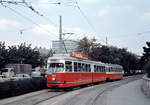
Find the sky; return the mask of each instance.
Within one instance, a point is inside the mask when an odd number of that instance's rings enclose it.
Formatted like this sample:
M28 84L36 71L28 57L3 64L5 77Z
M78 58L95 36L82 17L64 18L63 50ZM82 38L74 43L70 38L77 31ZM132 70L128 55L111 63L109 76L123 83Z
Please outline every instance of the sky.
M13 3L9 3L3 2L3 4L0 4L0 41L4 41L7 46L15 45L19 45L21 43L25 42L34 46L50 48L51 46L52 40L58 40L59 36L59 16L62 16L63 33L75 33L70 36L67 34L63 36L65 39L69 37L69 39L78 40L86 36L90 38L94 37L102 44L106 45L106 36L107 40L108 46L116 46L120 48L127 48L131 52L142 56L143 51L142 47L145 46L147 41L150 41L150 0L24 0L28 4L20 3L17 4ZM32 6L35 11L32 11L28 6ZM22 0L14 0L12 1L22 2Z

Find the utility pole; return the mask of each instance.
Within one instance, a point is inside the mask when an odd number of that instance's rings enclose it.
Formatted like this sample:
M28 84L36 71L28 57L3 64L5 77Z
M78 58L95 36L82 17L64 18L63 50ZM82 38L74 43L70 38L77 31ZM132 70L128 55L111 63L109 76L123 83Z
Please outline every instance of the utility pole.
M65 50L67 54L67 50L63 39L62 38L62 16L60 16L59 21L59 26L60 24L59 29L59 53L62 53L64 49L65 49ZM64 44L64 48L62 47Z
M63 33L62 35L62 16L60 16L59 20L60 18L59 22L59 26L60 24L59 29L59 53L62 53L65 48L65 50L66 54L67 53L67 49L63 38L62 37ZM63 48L63 46L64 46L64 47Z
M60 54L63 49L62 48L62 17L60 15L59 20L59 52Z
M62 38L62 16L60 16L60 21L59 25L60 23L59 30L59 39L61 42Z

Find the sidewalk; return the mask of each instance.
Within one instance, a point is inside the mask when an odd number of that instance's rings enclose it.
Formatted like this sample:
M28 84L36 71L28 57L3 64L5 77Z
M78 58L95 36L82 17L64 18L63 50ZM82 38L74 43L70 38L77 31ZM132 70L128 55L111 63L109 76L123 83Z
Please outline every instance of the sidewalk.
M150 99L143 94L141 90L141 86L140 86L142 82L142 80L136 80L136 81L129 83L118 88L116 88L109 93L108 96L108 104L106 105L150 105Z

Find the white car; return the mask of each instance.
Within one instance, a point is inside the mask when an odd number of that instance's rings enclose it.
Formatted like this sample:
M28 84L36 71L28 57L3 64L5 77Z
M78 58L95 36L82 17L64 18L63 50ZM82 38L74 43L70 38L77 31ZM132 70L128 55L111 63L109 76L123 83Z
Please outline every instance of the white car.
M31 77L27 74L16 74L15 78L16 77L21 77L25 78L29 78Z
M34 70L33 72L32 70L31 77L41 77L41 72L36 70Z
M30 79L31 77L27 74L16 74L15 76L10 79Z

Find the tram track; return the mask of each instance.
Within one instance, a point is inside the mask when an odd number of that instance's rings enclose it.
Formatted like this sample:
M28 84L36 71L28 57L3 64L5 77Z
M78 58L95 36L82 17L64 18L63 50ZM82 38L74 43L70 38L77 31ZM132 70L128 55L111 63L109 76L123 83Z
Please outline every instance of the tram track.
M62 95L66 93L67 92L63 92L63 93L58 94L54 96L49 97L43 100L41 100L37 102L34 104L32 105L36 105L41 103L45 101L56 97Z
M61 95L65 94L67 92L56 91L52 91L48 89L45 89L44 92L42 92L38 94L28 96L28 95L22 98L18 99L14 101L9 101L13 99L11 98L3 100L5 101L0 101L1 104L4 105L36 105L42 102L58 96ZM15 97L18 98L19 98L19 96ZM10 102L7 102L8 101Z
M98 105L96 104L95 104L100 97L102 95L106 92L111 91L115 88L119 87L125 84L129 84L128 83L139 79L139 76L138 76L135 78L125 77L128 78L124 81L118 81L118 83L112 83L111 86L109 86L103 90L99 90L101 91L99 92L98 93L95 97L94 100L93 100L91 105ZM124 83L121 83L122 82ZM114 84L115 84L115 85L114 86Z
M52 105L59 105L60 102L61 104L62 105L100 105L99 102L96 102L103 99L100 99L101 95L103 96L104 93L112 90L113 89L121 86L128 83L141 78L141 75L140 77L138 76L135 77L125 77L125 79L118 81L111 82L101 83L97 85L94 85L92 89L92 87L90 88L91 87L87 88L83 88L82 90L84 91L79 92L75 95L65 99L63 103L63 100L57 100L58 102L54 104L49 104ZM43 103L42 105L44 105ZM105 103L104 105L106 105Z

